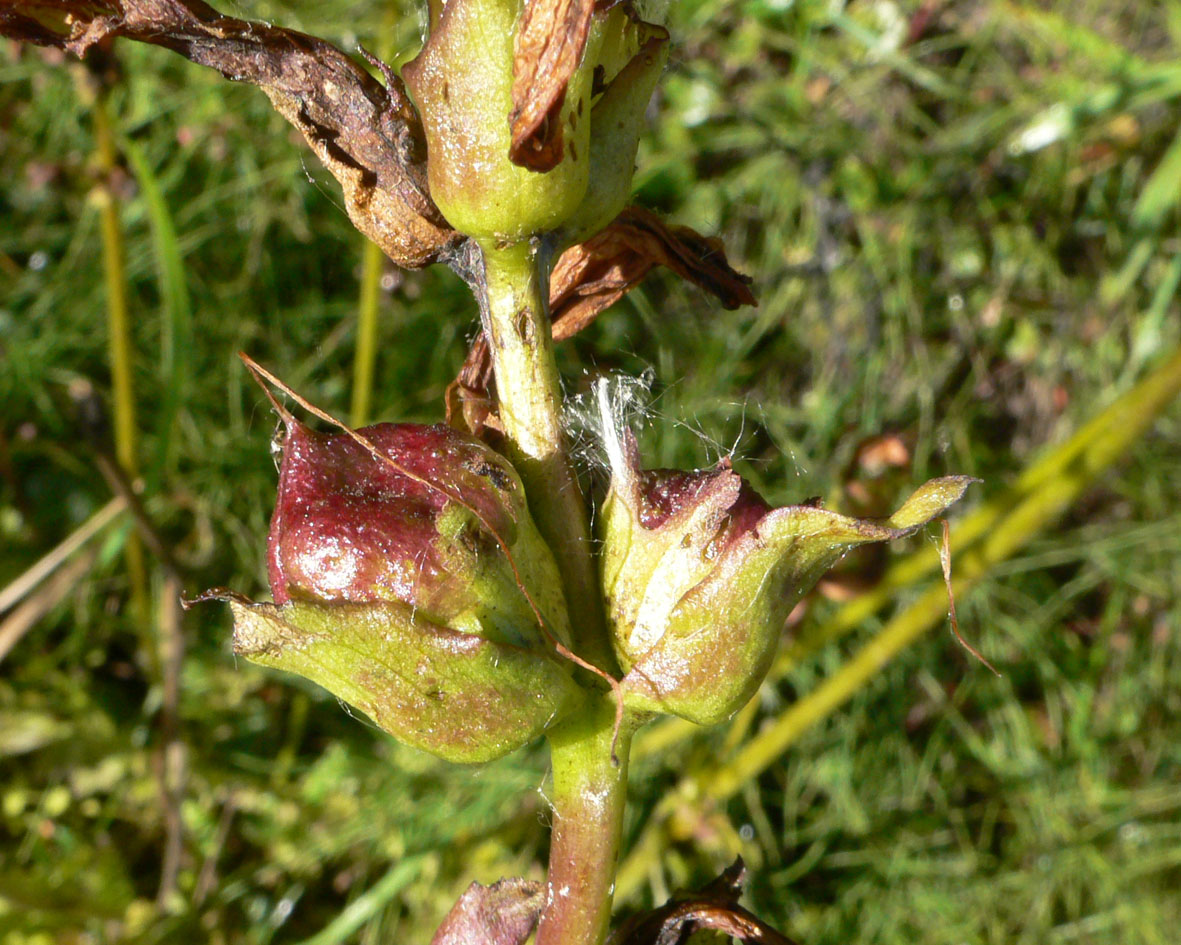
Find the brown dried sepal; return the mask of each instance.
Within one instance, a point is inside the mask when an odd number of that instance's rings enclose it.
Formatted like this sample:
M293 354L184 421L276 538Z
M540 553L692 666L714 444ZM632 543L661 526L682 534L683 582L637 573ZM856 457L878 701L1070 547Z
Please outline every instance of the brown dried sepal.
M588 39L595 0L526 0L516 36L513 73L510 159L517 165L541 172L552 170L562 160L564 153L563 130L559 116L565 100L567 85L580 62Z
M488 887L473 882L456 903L432 938L431 945L523 945L534 929L545 900L545 889L542 883L514 878L504 879Z
M752 279L736 271L728 262L721 239L702 236L689 227L665 224L655 213L637 206L628 206L610 225L588 240L563 252L551 276L550 302L556 340L566 339L589 325L599 313L640 283L654 267L664 266L716 297L726 310L758 304L750 287Z
M445 394L446 421L453 428L492 442L487 435L489 431L496 434L503 434L503 429L496 410L495 386L492 363L486 337L481 333L472 345L456 379L448 387Z
M685 945L696 932L707 930L716 931L748 945L795 945L792 941L768 925L738 904L746 868L740 858L719 877L698 891L678 894L662 907L629 919L611 938L610 945Z
M429 197L421 125L399 77L383 66L386 88L336 47L312 36L259 23L224 16L200 0L33 0L0 9L0 35L65 49L80 57L103 38L119 36L166 47L197 63L214 68L228 78L260 86L277 110L296 127L343 188L347 211L354 225L398 264L415 269L434 261L460 237L448 226Z
M720 239L702 236L688 227L666 225L656 214L637 206L629 206L608 226L589 240L565 250L551 274L549 300L554 341L566 340L591 324L598 314L636 286L657 266L664 266L718 298L725 309L758 304L750 288L751 278L736 271L729 263ZM494 411L493 373L487 341L482 334L474 342L458 376L447 391L447 422L480 437L486 427L498 429Z

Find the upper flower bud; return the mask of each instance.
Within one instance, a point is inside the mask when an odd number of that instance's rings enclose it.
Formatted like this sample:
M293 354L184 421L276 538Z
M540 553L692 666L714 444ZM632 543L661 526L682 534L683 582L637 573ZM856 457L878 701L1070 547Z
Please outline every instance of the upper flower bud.
M455 761L482 761L505 753L537 736L578 694L567 664L555 654L553 639L569 639L568 616L554 559L530 519L520 479L507 460L486 445L443 426L381 424L358 431L362 443L348 434L319 434L288 418L277 502L267 547L274 606L235 601L235 651L257 662L305 675L369 714L381 727L407 742Z
M421 53L401 72L422 118L427 144L427 167L431 197L454 229L479 240L513 243L558 229L577 214L600 227L620 211L630 190L636 146L643 113L666 57L667 33L660 27L643 23L620 8L595 13L578 27L580 42L564 47L563 57L573 68L567 73L544 69L545 51L570 39L555 23L552 43L514 42L523 11L522 0L450 0L444 6ZM518 142L513 129L534 111L521 95L548 103L534 116L540 127ZM525 70L535 80L518 85L514 96L515 74ZM529 24L532 36L543 20L533 17ZM529 141L542 149L534 155ZM585 222L574 228L584 233Z
M853 519L810 505L772 509L723 461L711 471L641 470L634 439L630 435L611 445L612 485L602 510L603 578L614 649L626 674L623 685L629 702L637 709L670 713L706 725L728 718L752 696L768 670L786 619L795 604L849 547L894 539L914 532L960 498L971 480L968 476L936 479L923 486L886 522Z

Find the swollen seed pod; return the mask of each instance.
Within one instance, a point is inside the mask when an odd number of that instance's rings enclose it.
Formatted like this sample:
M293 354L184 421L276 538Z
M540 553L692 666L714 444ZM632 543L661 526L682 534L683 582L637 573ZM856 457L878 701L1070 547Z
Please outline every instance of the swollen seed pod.
M530 518L521 482L511 464L488 446L444 426L382 424L358 431L361 443L348 434L319 434L288 418L282 454L279 493L267 546L274 605L231 600L235 616L234 651L255 662L306 676L364 712L397 738L453 761L483 761L503 755L535 737L568 709L581 692L553 642L569 638L569 623L556 565Z
M707 471L641 470L635 440L628 434L613 452L612 485L602 510L603 576L613 646L626 675L622 684L629 704L637 710L673 714L701 724L713 724L729 717L751 698L768 671L787 616L798 601L848 548L861 544L891 540L910 534L957 502L972 479L967 477L938 478L921 487L891 518L883 522L854 519L809 505L772 509L724 462Z

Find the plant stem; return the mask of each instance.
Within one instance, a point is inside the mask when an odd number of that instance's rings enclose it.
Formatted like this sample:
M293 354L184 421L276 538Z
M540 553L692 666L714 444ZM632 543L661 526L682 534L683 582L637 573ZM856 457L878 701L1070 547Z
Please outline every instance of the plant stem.
M631 737L636 726L635 720L626 717L615 746L618 766L611 760L616 705L609 694L594 695L588 708L553 729L549 735L551 748L553 820L545 907L537 930L536 945L601 945L605 940L609 925L622 830Z
M107 308L108 343L112 383L113 425L115 457L131 482L138 476L135 409L132 376L132 350L127 299L123 241L117 201L110 181L118 165L113 129L111 125L105 90L100 87L96 90L93 106L93 115L96 151L100 180L95 192L100 213ZM141 627L146 627L150 621L145 560L138 534L131 530L125 544L125 555L131 588L132 611Z
M370 411L377 350L377 331L379 308L379 291L384 255L379 247L370 240L364 239L356 345L355 352L350 418L350 425L355 429L367 424Z
M512 457L522 478L537 526L553 551L561 573L572 618L573 650L581 657L610 673L615 668L605 634L601 599L591 546L587 506L567 455L561 421L561 389L553 349L545 276L534 248L524 243L505 248L483 247L484 283L480 296L483 325L493 359L501 422L510 444Z
M355 350L350 416L350 425L356 429L369 423L377 355L377 345L381 279L384 266L385 255L378 245L366 237L362 237L363 244L357 334ZM376 52L383 61L388 61L395 50L398 16L394 7L387 5L381 18Z

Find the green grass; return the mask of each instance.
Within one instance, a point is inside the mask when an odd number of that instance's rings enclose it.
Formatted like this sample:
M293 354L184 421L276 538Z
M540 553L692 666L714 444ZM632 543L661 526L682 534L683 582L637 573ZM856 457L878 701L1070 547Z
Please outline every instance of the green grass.
M652 464L703 465L733 450L738 467L775 503L817 496L850 509L864 439L895 432L909 445L913 463L877 485L889 501L925 477L958 471L983 477L968 506L999 494L1044 446L1059 443L1180 344L1181 3L1083 1L943 4L917 44L889 41L922 4L692 0L670 10L677 46L640 159L639 200L726 241L732 259L756 278L760 308L728 313L668 276L654 278L559 352L573 393L601 370L654 371L654 394L641 436ZM1176 404L1062 519L957 602L962 630L1004 673L996 680L941 633L927 635L720 807L694 802L681 809L623 909L636 909L713 875L741 848L752 863L749 904L803 943L1173 943L1181 918L1181 411ZM392 742L317 690L233 660L228 613L215 606L189 612L180 716L189 758L181 900L171 912L154 909L164 834L152 761L160 694L154 663L130 617L122 532L110 533L89 576L0 663L0 942L421 942L469 881L541 872L545 851L544 753L539 747L479 770L450 768ZM348 415L362 249L327 176L258 94L157 50L123 44L111 109L129 146L123 205L146 506L180 559L189 593L214 585L264 592L263 541L273 499L272 415L234 356L243 348L321 406ZM90 203L93 140L71 67L4 45L0 60L0 587L31 564L110 499L70 416L67 385L81 376L108 387L98 210ZM433 422L477 321L465 289L446 271L392 271L382 298L372 415ZM842 665L891 616L885 611L762 690L738 735L704 731L634 765L632 841L685 769L722 759ZM377 47L378 4L242 2L226 11L293 25L339 42ZM410 54L420 27L408 11L389 47ZM797 633L819 624L837 605L815 599Z

